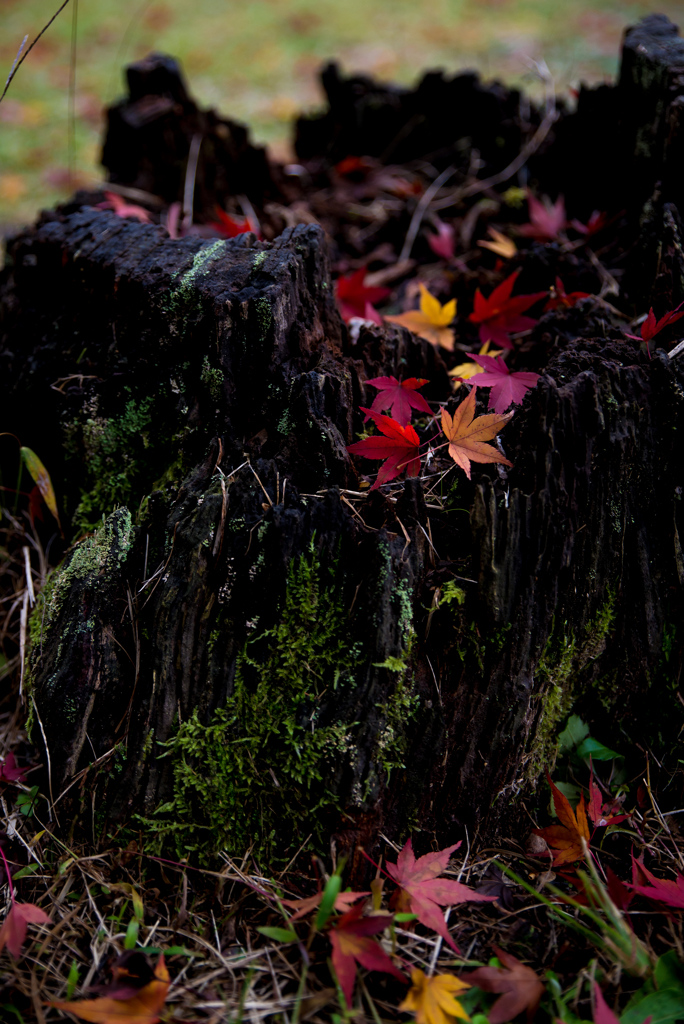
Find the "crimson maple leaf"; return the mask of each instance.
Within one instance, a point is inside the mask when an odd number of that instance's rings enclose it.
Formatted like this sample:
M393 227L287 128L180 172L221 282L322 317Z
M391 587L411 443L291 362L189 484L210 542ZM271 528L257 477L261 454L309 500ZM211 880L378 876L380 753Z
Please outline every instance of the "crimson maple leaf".
M520 270L514 272L495 288L489 297L485 298L479 288L475 291L473 312L469 316L470 321L479 325L479 334L481 342L492 341L508 349L514 348L509 336L511 332L526 330L538 323L535 319L521 315L541 298L546 296L546 292L533 293L512 297L511 293Z
M329 934L333 949L332 962L348 1006L351 1009L357 963L369 969L391 974L406 983L406 978L393 963L381 946L371 937L383 931L389 925L391 918L385 914L363 917L364 904L359 904L337 919Z
M552 241L558 238L561 231L567 226L565 206L563 196L559 196L555 204L551 204L549 198L544 196L542 202L532 195L528 193L528 205L530 221L519 228L519 234L540 241Z
M653 875L645 866L642 857L636 861L632 853L633 871L633 884L624 883L635 892L648 898L675 908L684 909L684 876L678 873L675 879L660 879Z
M589 801L587 805L588 814L595 827L604 827L612 824L616 824L628 818L629 814L613 814L614 810L619 809L619 805L612 804L603 805L602 798L599 788L594 784L593 771L592 769L589 784Z
M415 477L420 473L420 439L411 425L403 426L390 417L378 414L371 409L360 407L362 412L372 419L384 436L376 436L365 438L347 447L348 451L372 459L381 459L386 460L378 473L376 480L371 489L376 489L399 476L405 467L407 477Z
M461 844L460 842L440 851L428 854L416 859L412 847L410 837L399 854L396 864L387 863L386 868L388 873L401 889L398 905L402 909L409 908L423 924L437 933L458 953L457 948L449 932L440 907L458 904L468 901L491 902L497 898L478 893L463 883L438 877L447 869L450 856Z
M532 372L522 371L511 372L501 357L494 358L474 354L470 356L485 371L470 378L471 384L475 387L491 387L488 408L502 414L511 404L520 404L527 391L535 387L541 375Z
M435 218L435 226L437 229L437 234L431 233L427 235L427 241L432 251L439 257L447 261L453 258L455 250L455 233L452 225Z
M584 855L582 839L588 844L590 840L590 834L583 793L575 813L567 798L552 782L549 772L545 770L546 777L552 792L555 812L561 824L548 826L544 829L535 829L532 834L541 836L554 851L553 858L553 866L557 867L582 859Z
M116 193L105 191L106 200L96 205L96 209L106 209L113 210L117 216L123 218L132 217L144 223L151 223L151 217L148 211L138 205L130 204L122 197Z
M13 753L9 752L6 756L4 762L0 764L0 781L13 782L25 782L25 770L16 766L16 761Z
M45 911L33 904L18 903L13 901L9 912L0 930L0 951L6 946L14 959L18 959L25 939L28 924L46 924L50 922L50 918Z
M570 293L566 293L564 284L559 276L556 276L554 288L551 289L551 294L544 308L544 313L562 307L571 308L581 299L589 296L591 294L581 291L575 291Z
M570 223L572 227L579 233L588 237L597 233L605 227L608 221L606 213L594 210L586 224L574 218Z
M634 340L645 341L650 355L650 350L649 343L657 334L667 326L675 322L684 316L684 311L678 312L684 303L683 301L674 310L670 311L657 321L651 306L646 319L642 325L640 337L626 333L626 336Z
M416 391L430 381L420 378L410 378L401 382L393 376L387 376L367 380L366 383L378 389L379 393L372 403L371 410L377 413L381 413L385 410L389 409L394 420L404 427L410 422L412 408L431 415L432 411L423 396Z
M214 210L218 220L214 222L210 222L210 226L227 238L232 238L251 231L259 236L257 226L253 224L249 218L239 221L232 217L217 205Z
M365 268L361 268L354 273L346 277L342 276L337 279L336 286L336 293L338 305L342 317L346 323L353 317L372 319L381 325L382 321L373 304L381 301L390 295L390 289L385 287L364 285L366 274Z
M512 955L505 952L495 945L491 947L504 967L481 967L465 976L467 981L488 992L502 993L487 1013L489 1024L505 1024L526 1009L529 1021L533 1018L545 987L535 972Z

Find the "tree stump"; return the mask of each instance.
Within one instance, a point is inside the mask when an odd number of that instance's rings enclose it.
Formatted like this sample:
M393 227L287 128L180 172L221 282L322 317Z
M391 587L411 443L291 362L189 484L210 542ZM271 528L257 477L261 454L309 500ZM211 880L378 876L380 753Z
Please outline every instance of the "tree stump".
M601 300L545 314L531 341L545 353L545 373L501 438L513 468L475 467L434 507L428 478L365 496L361 515L358 471L347 452L372 396L364 381L383 374L426 377L426 397L446 401L452 390L439 351L402 328L365 326L349 332L336 312L325 238L319 227L300 224L267 243L248 233L230 241L170 240L163 228L128 222L78 201L44 216L10 243L2 284L2 405L5 422L50 468L74 542L49 580L32 615L28 679L36 741L44 734L51 792L61 819L81 818L97 838L139 831L189 856L221 848L238 855L251 848L262 864L287 862L302 845L348 851L418 827L447 842L468 826L485 837L512 826L544 766L554 763L557 729L573 707L611 736L666 751L682 725L683 503L684 365L659 348L649 360ZM576 113L564 117L536 165L549 181L587 190L564 178L571 141L596 135L605 110L620 111L618 151L599 150L597 181L619 181L619 165L638 171L634 197L617 185L606 211L622 217L621 238L634 238L624 280L634 280L631 302L684 299L679 196L684 44L667 20L653 15L627 34L620 81L582 92ZM562 255L541 246L530 262L548 269Z

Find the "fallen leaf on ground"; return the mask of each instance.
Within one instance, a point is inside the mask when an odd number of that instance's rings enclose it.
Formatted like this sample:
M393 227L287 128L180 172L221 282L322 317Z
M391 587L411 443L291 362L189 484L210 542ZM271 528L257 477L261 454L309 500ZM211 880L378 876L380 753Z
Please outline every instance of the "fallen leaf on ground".
M505 952L495 945L491 948L504 967L481 967L466 975L468 982L487 992L502 993L487 1013L489 1024L503 1024L514 1019L523 1009L527 1011L528 1020L533 1019L545 987L535 972L512 955Z
M159 959L154 975L154 979L143 987L135 990L134 994L122 999L109 995L97 998L74 1001L54 1001L49 1004L54 1007L71 1013L94 1024L156 1024L160 1019L160 1012L166 1000L170 984L170 977L162 954ZM120 990L121 994L126 990Z
M537 323L535 319L521 315L537 301L547 296L546 292L533 293L512 297L511 293L520 270L517 270L510 275L485 299L479 288L475 291L473 312L468 316L470 321L479 325L480 342L491 341L508 349L514 348L509 336L512 332L527 330Z
M381 459L386 460L380 469L376 480L371 489L375 489L399 476L405 468L407 477L415 477L420 473L420 439L411 425L403 426L390 417L376 413L371 409L360 407L362 412L372 419L384 436L374 436L363 439L347 447L347 451L372 459Z
M60 527L61 533L61 527L55 494L49 473L36 454L30 449L26 447L21 447L20 452L27 470L36 484L43 500Z
M608 222L606 213L594 210L586 224L574 218L570 223L572 227L579 233L589 237L601 230Z
M432 411L423 396L417 393L418 389L430 382L425 378L410 378L401 382L393 376L387 376L367 380L366 383L378 389L379 393L372 403L371 410L377 413L381 413L385 410L390 410L390 414L399 425L406 426L410 421L413 408L432 416Z
M458 843L439 851L415 859L410 838L399 854L396 864L386 864L387 872L401 890L398 905L401 909L415 913L419 921L438 934L458 953L457 948L448 930L441 907L459 904L468 901L491 902L496 898L478 893L464 884L453 880L438 877L447 869L450 856L462 844Z
M392 919L386 915L374 915L363 917L363 905L359 904L340 917L330 931L329 935L333 949L332 962L348 1006L352 1007L353 992L357 963L368 969L388 973L405 982L405 977L378 943L371 937L386 929Z
M670 311L657 320L651 307L645 321L643 322L641 330L641 337L626 333L626 337L634 340L645 341L650 355L650 341L662 330L669 325L677 321L684 316L684 311L678 312L684 303L683 301L675 309Z
M287 907L296 911L289 920L293 922L300 919L312 910L319 906L323 897L323 890L320 890L318 893L311 897L298 900L293 900L281 899L280 902ZM334 905L335 909L339 911L344 911L348 910L350 906L362 897L370 895L370 892L340 892L336 898Z
M453 1017L469 1020L470 1019L455 995L468 989L469 985L453 975L447 974L438 974L428 978L421 969L412 969L411 974L412 987L399 1007L400 1011L415 1013L416 1024L451 1024Z
M13 902L0 931L0 952L6 946L15 960L19 958L26 934L28 924L46 924L50 922L48 914L36 905Z
M590 818L595 827L604 827L612 824L616 824L631 816L627 814L614 814L615 809L620 809L619 804L604 804L602 798L601 792L594 782L593 770L592 770L589 783L589 801L587 805L587 811Z
M455 250L455 233L452 225L435 218L435 226L437 229L437 233L429 233L427 236L428 243L432 251L441 258L447 261L453 258Z
M119 217L124 218L131 217L145 223L151 223L151 217L149 212L145 209L138 205L128 203L124 198L116 193L105 191L106 200L96 205L96 209L111 210Z
M633 868L633 883L624 883L635 892L650 899L678 909L684 909L684 876L679 874L673 879L660 879L653 875L645 866L642 859L635 859L632 854Z
M559 308L571 308L581 299L589 296L591 294L581 291L575 291L567 294L562 279L556 275L555 285L551 290L550 296L544 308L544 313Z
M9 752L6 756L4 762L0 763L0 781L13 782L23 782L25 779L25 770L16 766L16 761L13 753Z
M488 356L473 355L472 359L481 367L483 372L474 376L472 382L475 387L490 387L489 408L498 413L503 413L512 404L521 404L527 391L533 389L540 378L539 374L533 372L521 371L511 372L501 357L495 358Z
M457 304L455 298L443 305L428 290L421 282L419 286L420 290L420 309L409 311L400 315L386 316L385 320L405 327L437 347L442 347L449 351L454 350L454 333L449 327L456 314Z
M590 834L583 793L575 813L567 798L553 783L547 770L546 776L552 792L555 811L561 824L548 826L547 828L533 830L533 834L542 837L554 851L553 858L553 866L557 867L582 859L584 855L582 843L582 838L589 844Z
M528 206L530 219L529 223L521 225L518 230L521 235L543 242L556 240L561 232L567 225L564 197L560 196L553 205L548 197L544 196L542 202L528 192Z
M481 247L490 250L503 259L509 259L516 255L518 251L514 241L504 234L489 226L488 233L493 240L478 240L477 245Z
M338 305L342 318L346 322L355 317L370 319L378 318L374 322L383 323L374 307L374 303L382 301L391 294L390 289L379 286L370 287L364 284L366 273L365 268L361 268L352 275L338 277L336 284L336 293ZM374 315L368 316L369 312Z
M499 463L512 468L513 464L500 453L492 444L484 443L495 437L514 413L503 414L490 414L474 418L476 399L476 390L474 386L469 395L458 407L452 418L446 409L442 409L442 429L449 442L448 453L471 479L470 467L471 461L479 463Z

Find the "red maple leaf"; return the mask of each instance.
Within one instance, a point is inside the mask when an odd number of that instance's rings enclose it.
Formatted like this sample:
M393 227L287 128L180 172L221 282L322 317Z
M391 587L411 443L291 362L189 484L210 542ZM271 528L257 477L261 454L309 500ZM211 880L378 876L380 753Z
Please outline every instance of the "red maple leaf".
M488 1024L503 1024L513 1019L526 1008L528 1020L532 1020L544 991L544 985L533 970L513 956L495 946L491 947L504 967L480 967L463 978L485 991L502 994L487 1013Z
M227 238L232 238L251 231L259 237L259 233L257 227L251 222L249 218L239 221L232 217L217 205L214 212L219 220L212 222L208 225Z
M675 322L684 316L684 311L678 312L684 303L682 302L673 310L663 315L660 320L656 320L652 306L650 309L646 319L642 325L640 337L626 333L626 336L634 340L645 341L650 355L649 343L657 334L667 326Z
M627 814L619 814L615 815L613 812L620 809L615 803L603 805L601 794L599 788L594 784L593 771L591 772L589 784L589 801L587 805L587 811L589 816L595 827L604 827L612 824L616 824L631 816Z
M392 376L367 379L366 383L378 389L379 393L374 400L371 407L372 411L379 413L389 409L394 420L404 427L410 422L412 408L432 415L432 411L423 396L416 391L430 381L420 378L410 378L401 382Z
M528 194L528 203L530 222L523 225L518 229L521 235L540 241L552 241L558 238L561 231L567 226L565 206L563 196L560 196L554 205L545 195L543 201L537 200L532 194Z
M418 476L420 469L419 438L412 426L403 426L390 417L378 414L371 409L360 407L362 412L372 419L384 436L375 436L366 438L347 447L348 451L372 459L381 459L386 460L378 473L377 478L371 489L375 489L399 476L405 467L408 478Z
M431 233L427 235L427 241L432 251L439 257L447 261L453 258L455 250L455 233L452 225L435 218L435 226L437 229L437 233Z
M482 894L457 881L438 877L446 870L451 854L460 846L460 842L440 851L428 854L416 859L412 849L412 842L410 838L399 854L396 864L386 864L387 871L400 888L399 906L410 909L423 924L440 935L458 953L457 948L449 932L440 907L458 904L468 901L493 902L497 897Z
M585 224L574 218L570 223L571 225L578 233L585 235L587 238L597 233L605 227L608 221L606 213L594 210L586 224Z
M151 223L151 218L150 213L139 205L130 204L121 196L113 192L105 191L106 200L96 205L96 209L106 209L113 210L117 216L123 218L132 217L144 223Z
M513 332L526 330L538 323L535 319L520 315L541 298L546 296L546 291L511 297L511 293L520 270L514 272L496 287L489 297L485 298L479 288L475 291L473 312L469 316L470 321L479 325L479 335L482 343L490 341L509 349L513 348L509 335Z
M25 938L28 924L46 924L50 922L50 918L45 911L35 905L18 903L13 901L9 912L0 930L0 951L6 945L13 958L18 960Z
M658 879L645 866L641 858L637 860L632 853L633 871L633 884L625 883L633 891L650 899L667 905L674 908L684 909L684 876L678 873L675 879Z
M511 372L500 356L495 358L473 354L470 358L483 368L484 372L477 374L470 378L470 383L476 387L491 387L488 408L502 414L511 404L520 404L527 391L535 387L541 376L537 373L522 371Z
M25 782L25 770L16 766L16 761L14 756L11 752L6 755L4 762L0 764L0 781L13 782Z
M581 291L575 291L570 293L566 293L564 284L559 276L556 276L554 288L551 289L551 294L544 308L544 313L562 307L571 308L581 299L589 296L591 294Z
M332 962L348 1006L351 1009L357 963L368 969L391 974L403 982L407 980L393 963L388 955L371 936L378 934L388 927L391 918L385 914L363 917L364 904L358 904L337 920L331 929L329 935L333 949Z
M553 783L547 769L546 776L552 792L555 811L561 824L549 826L544 829L535 829L532 834L541 836L554 851L553 858L553 866L558 867L582 859L584 855L582 840L589 844L590 835L583 793L575 813L567 798Z
M390 289L378 286L365 286L366 268L361 268L354 273L346 277L342 276L337 279L336 286L336 294L339 308L342 318L347 322L353 317L359 317L367 319L373 319L381 325L382 321L374 308L373 304L381 301L390 295Z
M594 1024L621 1024L620 1020L606 1003L598 983L594 982L594 990L595 1002L593 1014L593 1018ZM643 1020L642 1024L651 1024L652 1018L651 1014Z

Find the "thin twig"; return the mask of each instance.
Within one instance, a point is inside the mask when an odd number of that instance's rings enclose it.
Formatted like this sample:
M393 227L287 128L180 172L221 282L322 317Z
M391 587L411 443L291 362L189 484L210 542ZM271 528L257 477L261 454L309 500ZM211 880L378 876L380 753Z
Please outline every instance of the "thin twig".
M43 35L52 24L60 13L68 4L71 0L65 0L57 11L39 33L19 60L15 59L15 63L9 75L2 94L0 97L0 103L3 100L13 79L28 55Z

